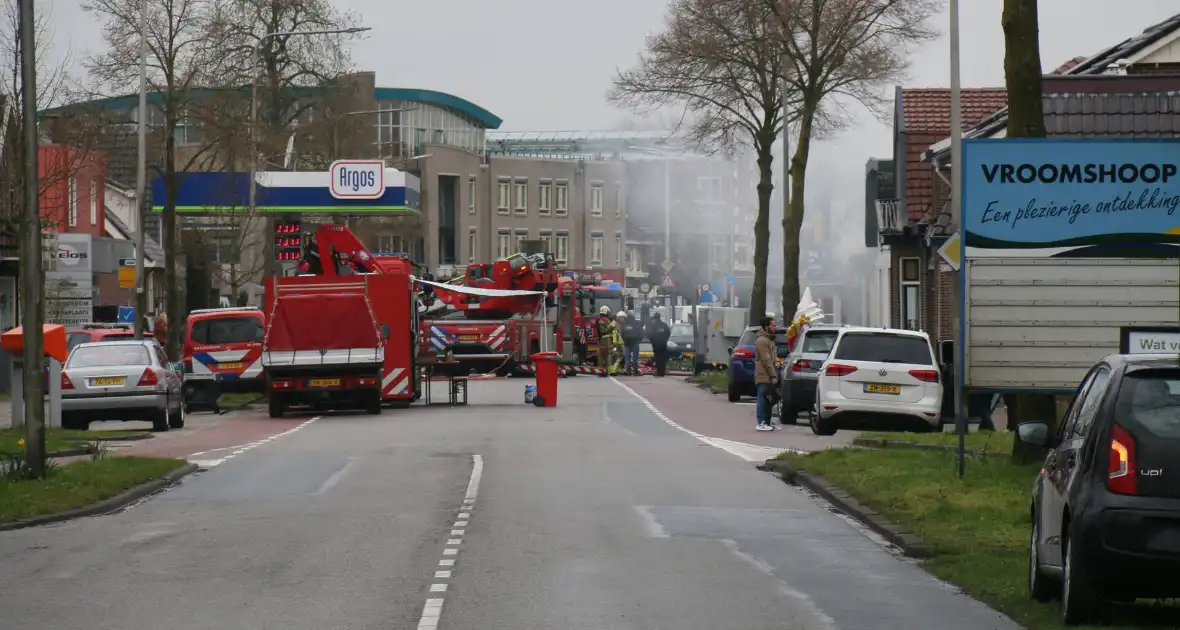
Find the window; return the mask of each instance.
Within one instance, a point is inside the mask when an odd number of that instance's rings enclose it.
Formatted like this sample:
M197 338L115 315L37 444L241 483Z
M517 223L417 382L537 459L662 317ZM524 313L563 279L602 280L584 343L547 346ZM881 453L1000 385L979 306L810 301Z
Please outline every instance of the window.
M498 197L497 210L499 214L508 214L510 205L510 180L503 178L498 181L497 187Z
M545 253L554 253L553 246L553 233L549 230L541 230L539 233L539 238L544 244L544 249Z
M615 217L621 217L623 213L623 187L622 183L615 183Z
M809 331L805 331L803 343L800 353L818 353L829 354L838 336L838 332L833 330L813 330Z
M616 232L614 240L615 254L615 268L621 268L623 265L623 249L622 236L621 232Z
M97 183L91 179L89 188L90 225L93 227L98 225L98 210Z
M559 182L555 185L554 214L559 217L563 217L568 215L568 182Z
M538 201L537 199L538 214L545 216L550 215L552 191L552 183L548 180L542 180L538 188Z
M68 182L69 189L67 202L68 204L68 227L76 227L78 218L77 214L78 208L78 194L76 178L71 176Z
M527 214L528 184L527 179L517 179L515 183L515 197L516 203L515 208L516 214Z
M1073 406L1080 408L1075 417L1076 421L1070 423L1069 429L1072 438L1083 438L1095 417L1106 392L1106 387L1112 376L1111 371L1107 366L1103 365L1097 368L1086 387L1080 401Z
M557 231L554 240L554 246L553 251L556 262L563 265L567 263L568 259L569 243L569 235L567 231Z
M529 231L526 229L518 229L514 232L516 252L524 251L524 241L529 240Z
M79 347L75 349L68 358L67 367L72 368L130 366L151 365L151 360L147 349L144 345L136 344L128 344L124 345Z
M202 345L209 344L213 345L261 341L263 336L263 326L260 317L239 316L235 317L219 317L203 319L193 323L191 331L191 339L194 343Z
M477 191L477 181L475 176L470 176L467 181L468 207L469 214L476 214Z
M698 186L698 195L700 199L710 201L720 201L722 198L722 182L721 178L715 177L699 177L697 182Z
M1180 439L1180 371L1173 369L1153 369L1149 370L1137 370L1127 375L1120 386L1116 417L1129 419L1132 430L1142 427L1143 431L1133 431L1140 441L1155 439Z
M590 198L590 214L594 217L601 217L603 214L603 192L601 183L596 183L591 185Z
M600 232L591 233L590 240L590 265L601 265L603 260L603 234Z
M389 254L398 253L408 253L407 244L402 236L398 235L385 234L377 235L377 251L383 253Z
M632 245L627 247L627 266L628 272L635 273L644 273L645 269L641 247Z
M861 361L915 365L934 365L933 356L927 340L921 337L886 333L858 333L846 333L838 341L833 358L838 360Z
M498 259L504 259L513 254L513 241L511 232L508 230L501 230L498 232L497 247L497 255Z
M473 227L469 228L468 243L468 263L474 263L476 259L477 241L477 229Z
M208 237L207 244L210 261L215 264L235 264L239 262L237 237L234 233L214 233Z
M920 264L918 258L901 258L899 274L900 286L900 328L914 330L921 330L920 309Z

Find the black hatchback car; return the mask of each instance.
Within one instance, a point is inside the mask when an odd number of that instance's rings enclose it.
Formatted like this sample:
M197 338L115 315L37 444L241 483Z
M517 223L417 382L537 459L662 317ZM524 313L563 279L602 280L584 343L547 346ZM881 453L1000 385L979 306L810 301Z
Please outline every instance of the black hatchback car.
M1050 449L1032 492L1029 556L1029 595L1043 602L1060 596L1064 622L1071 625L1091 621L1104 601L1132 601L1138 598L1167 598L1180 596L1180 502L1180 360L1174 355L1110 355L1093 367L1082 382L1059 430L1051 435L1048 423L1028 422L1016 427L1020 440Z

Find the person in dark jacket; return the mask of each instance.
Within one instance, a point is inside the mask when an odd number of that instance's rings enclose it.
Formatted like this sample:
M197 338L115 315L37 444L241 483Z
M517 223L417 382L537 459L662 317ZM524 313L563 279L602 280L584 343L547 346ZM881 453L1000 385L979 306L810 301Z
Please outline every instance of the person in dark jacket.
M625 357L626 361L625 372L630 375L639 376L639 347L642 342L644 334L643 328L634 317L620 311L620 332L622 336L625 349Z
M652 345L653 352L656 369L656 375L660 377L665 376L668 353L667 345L671 332L670 327L662 321L660 312L651 313L647 328L647 336Z

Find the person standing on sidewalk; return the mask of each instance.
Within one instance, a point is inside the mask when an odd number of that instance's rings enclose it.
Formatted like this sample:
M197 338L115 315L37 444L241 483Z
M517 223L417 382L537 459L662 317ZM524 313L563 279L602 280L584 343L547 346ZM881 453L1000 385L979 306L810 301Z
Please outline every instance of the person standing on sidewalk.
M612 318L612 312L609 306L601 306L599 317L595 319L594 323L596 335L596 345L595 349L597 365L604 370L603 377L612 366L614 361L613 354L613 337L615 333L615 327Z
M759 330L755 344L755 381L757 389L756 409L757 431L770 431L774 430L771 418L771 398L777 383L777 373L775 365L777 357L775 338L775 326L773 317L763 317L759 323Z
M668 355L667 345L670 337L670 329L667 324L662 321L660 313L656 312L651 314L647 327L647 335L652 345L657 377L665 377Z

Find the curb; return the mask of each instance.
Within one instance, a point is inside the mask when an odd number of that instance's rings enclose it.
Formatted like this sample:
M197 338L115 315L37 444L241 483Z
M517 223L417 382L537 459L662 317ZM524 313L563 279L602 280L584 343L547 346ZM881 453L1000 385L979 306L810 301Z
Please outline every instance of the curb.
M917 536L898 527L877 512L862 504L842 489L819 477L793 467L788 462L781 460L769 460L756 466L759 470L779 473L784 482L802 486L822 497L840 510L899 548L907 556L915 558L929 558L934 554Z
M106 499L84 507L52 514L33 517L8 523L0 524L0 531L8 531L61 522L78 518L104 514L124 507L135 501L173 484L180 479L200 469L196 464L190 463L173 470L160 478L154 479L128 489Z
M48 458L60 458L78 456L88 455L92 454L92 450L87 446L82 447L75 447L62 449L48 452L44 455Z
M153 439L153 435L149 433L143 434L134 434L126 436L106 436L96 435L92 437L72 439L68 441L91 442L124 442L139 441Z
M957 446L946 445L926 444L880 438L865 438L859 437L853 439L852 444L860 447L876 449L884 449L891 448L938 452L957 452ZM983 450L976 448L968 448L964 451L970 455L1001 456L1008 456L1011 454L998 451Z

